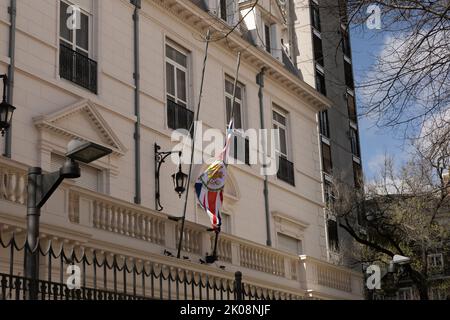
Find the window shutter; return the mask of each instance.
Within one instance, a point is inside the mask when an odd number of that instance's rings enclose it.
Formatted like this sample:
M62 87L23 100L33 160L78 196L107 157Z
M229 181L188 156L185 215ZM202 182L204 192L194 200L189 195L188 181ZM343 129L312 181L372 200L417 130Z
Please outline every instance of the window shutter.
M291 253L298 255L296 254L301 254L301 241L295 238L282 234L278 233L278 249Z

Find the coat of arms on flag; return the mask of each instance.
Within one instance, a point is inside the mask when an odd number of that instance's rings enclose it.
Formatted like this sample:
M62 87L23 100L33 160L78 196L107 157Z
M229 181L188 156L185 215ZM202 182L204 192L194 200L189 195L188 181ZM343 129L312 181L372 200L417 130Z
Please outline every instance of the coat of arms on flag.
M218 159L208 166L208 168L200 175L195 184L196 195L200 205L207 213L210 219L212 227L216 232L220 232L221 222L221 214L220 214L223 201L223 190L225 185L227 174L227 168L225 162L227 156L229 144L230 144L232 135L232 122L230 122L226 144Z

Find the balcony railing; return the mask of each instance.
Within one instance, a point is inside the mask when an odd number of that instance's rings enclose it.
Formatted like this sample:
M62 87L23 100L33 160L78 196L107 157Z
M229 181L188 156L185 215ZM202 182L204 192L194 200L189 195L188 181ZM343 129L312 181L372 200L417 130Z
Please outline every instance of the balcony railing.
M168 219L165 214L102 194L92 192L69 183L64 183L58 188L61 197L53 196L54 203L49 203L48 210L57 216L58 225L55 230L72 230L75 234L85 235L87 241L92 238L101 239L102 243L110 242L119 245L122 255L127 245L130 249L130 254L144 249L147 255L161 257L165 249L175 253L178 243L179 227L177 223ZM356 281L362 281L362 274L359 279L355 272L306 256L299 257L270 247L228 234L222 233L219 238L218 248L219 262L226 266L226 270L240 270L254 280L255 284L274 283L273 288L284 288L289 292L302 295L304 290L313 288L322 292L329 290L338 290L350 298L358 298L360 294ZM0 231L10 224L6 230L23 229L19 224L24 223L26 208L26 167L12 160L0 158L0 213L2 217L0 221ZM211 233L206 232L206 227L187 220L182 247L182 254L189 257L190 268L199 268L197 261L211 251L213 240ZM42 235L45 239L55 238ZM50 227L49 221L42 221ZM20 218L24 220L17 225ZM61 201L60 197L69 201ZM298 280L304 285L299 286ZM0 253L0 263L3 258ZM169 268L179 266L175 264Z
M94 93L97 93L97 62L80 53L75 51L71 48L61 43L60 48L60 62L59 66L60 72L60 77L70 81Z
M233 136L233 142L230 149L230 156L239 161L248 165L250 165L250 143L248 138L243 138L245 137L238 135Z
M192 123L194 118L194 112L193 112L185 107L178 104L170 100L167 100L167 107L168 127L172 129L184 129L190 131L192 136L193 131L193 127L191 128Z
M281 180L294 186L295 186L294 168L294 164L288 160L282 157L279 157L279 167L277 175L277 177Z

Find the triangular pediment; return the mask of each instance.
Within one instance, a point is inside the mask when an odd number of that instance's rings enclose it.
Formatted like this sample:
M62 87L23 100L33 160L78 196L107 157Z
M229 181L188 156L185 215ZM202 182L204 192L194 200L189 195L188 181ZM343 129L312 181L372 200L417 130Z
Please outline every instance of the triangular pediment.
M114 154L124 154L126 149L110 126L97 110L97 106L90 100L82 100L61 110L48 115L40 116L34 119L35 125L39 128L45 128L60 134L87 141L91 141L112 149Z

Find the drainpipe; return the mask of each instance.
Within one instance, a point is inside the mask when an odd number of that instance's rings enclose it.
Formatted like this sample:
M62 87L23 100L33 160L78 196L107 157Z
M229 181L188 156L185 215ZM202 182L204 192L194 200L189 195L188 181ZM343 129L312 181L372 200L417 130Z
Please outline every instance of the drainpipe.
M266 226L267 238L266 242L267 246L272 246L271 235L270 223L269 200L268 195L269 197L268 184L268 177L266 173L266 167L265 169L266 164L263 164L264 168L264 188L263 192L264 196L265 210ZM265 129L264 112L263 94L264 82L265 67L263 67L260 72L257 76L257 83L259 86L259 92L258 92L260 112L260 125L261 129ZM263 156L267 155L266 145L266 141L261 141L263 149ZM260 136L264 139L263 135Z
M15 49L16 27L16 0L11 0L9 9L8 7L8 12L10 15L10 22L9 45L9 51L8 55L10 59L10 63L8 67L8 76L9 84L7 88L7 103L13 106L13 91L14 85L15 63ZM5 149L4 156L10 158L11 158L12 130L12 123L10 127L6 132L5 141Z
M134 138L135 142L135 193L134 202L137 204L141 204L141 163L140 159L141 155L141 147L140 142L141 135L140 130L141 128L140 108L140 72L139 74L140 66L140 54L139 31L139 10L141 7L141 0L133 0L129 1L135 6L133 17L134 27L134 72L133 77L135 81L135 114L136 118Z

